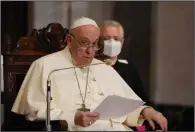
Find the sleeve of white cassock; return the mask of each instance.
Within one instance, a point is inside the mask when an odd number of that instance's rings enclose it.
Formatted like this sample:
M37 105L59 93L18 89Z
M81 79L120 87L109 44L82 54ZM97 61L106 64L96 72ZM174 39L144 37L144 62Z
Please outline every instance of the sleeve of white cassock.
M125 116L124 115L125 119L124 123L128 126L129 126L133 127L142 125L145 120L141 114L142 110L145 108L150 107L148 106L142 106L140 107L134 111ZM126 82L121 79L121 82L123 85L125 93L127 93L126 97L128 97L128 95L132 96L130 97L137 100L143 100L138 96L137 96L135 92L130 88Z
M141 116L141 113L144 108L148 107L150 106L142 106L140 107L134 111L120 118L119 121L122 123L124 123L128 126L138 126L142 125L145 119ZM123 97L124 95L125 97L137 100L143 100L138 96L137 95L120 76L113 68L114 71L113 72L116 78L116 80L119 80L119 82L122 86L122 90L123 92L121 93Z
M37 120L45 120L46 118L46 98L47 78L48 74L44 70L48 68L42 64L42 61L38 60L34 62L33 63L28 71L26 76L23 82L16 100L12 109L13 112L22 114L26 115L27 119L32 121ZM62 110L57 108L53 99L51 102L51 110L50 114L51 120L66 120L68 123L68 125L74 125L74 117L75 113L73 111L66 109L68 110Z
M128 114L124 123L128 126L132 126L133 127L142 125L145 119L144 119L142 115L141 117L141 113L143 109L148 107L150 106L141 106L141 107L132 112L133 113Z

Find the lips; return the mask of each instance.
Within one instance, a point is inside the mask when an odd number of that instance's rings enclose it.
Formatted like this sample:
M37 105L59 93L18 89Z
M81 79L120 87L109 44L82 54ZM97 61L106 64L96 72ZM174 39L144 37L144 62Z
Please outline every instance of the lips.
M93 58L91 57L85 56L85 58L89 58L87 59Z

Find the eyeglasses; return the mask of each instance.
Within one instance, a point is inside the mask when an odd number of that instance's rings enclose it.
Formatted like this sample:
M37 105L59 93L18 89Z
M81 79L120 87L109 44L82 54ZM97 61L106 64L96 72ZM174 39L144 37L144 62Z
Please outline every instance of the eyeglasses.
M92 50L97 51L102 47L97 43L100 41L98 41L93 44L89 43L91 42L82 41L84 42L79 42L73 34L70 34L76 41L79 45L80 47L78 48L81 48L83 50L87 50L88 48L92 48Z

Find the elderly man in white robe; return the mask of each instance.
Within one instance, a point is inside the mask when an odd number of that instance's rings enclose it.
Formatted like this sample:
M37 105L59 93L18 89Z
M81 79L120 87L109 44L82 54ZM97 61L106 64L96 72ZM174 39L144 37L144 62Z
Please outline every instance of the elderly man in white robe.
M137 126L141 125L146 118L153 126L152 119L158 122L163 130L167 130L167 122L163 115L152 108L148 106L142 106L130 113L122 117L109 120L103 120L98 117L100 117L99 113L87 111L82 111L83 108L93 109L97 107L103 99L104 100L108 95L116 95L137 100L141 100L129 87L126 83L117 73L113 68L94 58L95 54L98 49L98 40L100 35L100 31L98 26L94 20L88 18L82 17L73 22L70 28L70 33L67 37L67 47L61 51L40 58L33 62L23 82L12 109L12 112L25 115L27 119L31 121L40 120L46 120L46 108L47 80L49 73L53 70L68 67L74 67L74 68L53 73L50 78L51 80L51 95L52 97L50 115L52 120L66 120L68 124L68 129L71 131L116 131L127 131L132 130L127 126ZM103 63L99 65L88 66L91 64L95 64L98 63Z

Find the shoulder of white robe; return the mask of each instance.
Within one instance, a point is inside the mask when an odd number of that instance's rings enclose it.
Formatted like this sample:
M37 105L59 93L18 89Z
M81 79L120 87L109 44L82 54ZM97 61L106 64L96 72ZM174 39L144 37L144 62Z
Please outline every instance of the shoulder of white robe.
M28 85L29 85L30 79L31 78L33 73L37 73L36 72L35 70L38 68L35 68L39 65L37 65L39 60L34 60L36 61L33 61L29 69L28 70L26 75L23 81L17 96L11 110L12 111L16 113L24 114L25 104L26 97L28 90L24 90L29 87L25 87Z
M107 69L110 73L111 76L115 78L116 81L117 79L120 84L121 82L122 87L126 92L124 93L128 93L131 94L133 99L140 100L142 100L131 88L124 80L113 67L108 67Z
M91 64L95 64L99 63L106 64L104 62L95 58L93 59Z
M35 84L37 85L37 83L34 83L33 84L32 80L30 79L35 78L40 75L40 76L44 76L40 74L45 74L44 77L46 80L47 78L47 74L43 73L45 66L49 66L45 69L49 69L54 66L50 65L52 64L56 64L54 63L59 60L55 58L64 58L64 57L61 51L58 52L44 56L34 61L33 62L30 67L28 71L20 88L20 90L18 94L16 99L12 108L12 111L17 113L24 114L26 110L25 111L26 104L24 100L25 100L27 93L30 90L37 90L28 86L32 84L35 85ZM35 88L39 88L40 87L36 86ZM40 92L43 91L42 89ZM25 89L28 88L28 90ZM27 111L28 113L28 110Z

